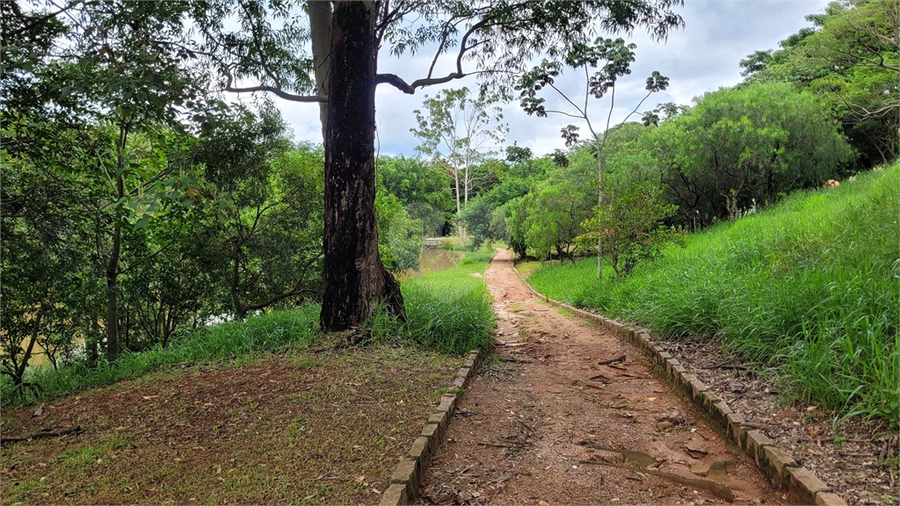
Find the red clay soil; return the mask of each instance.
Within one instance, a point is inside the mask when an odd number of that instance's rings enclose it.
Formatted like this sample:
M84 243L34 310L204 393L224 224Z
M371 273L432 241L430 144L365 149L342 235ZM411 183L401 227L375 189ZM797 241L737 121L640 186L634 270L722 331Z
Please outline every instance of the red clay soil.
M435 458L420 490L420 502L440 504L721 504L783 504L784 496L773 490L752 463L724 439L690 403L655 372L637 348L580 319L562 314L533 296L513 270L513 252L501 249L485 274L498 318L496 359L490 360L463 396L444 445ZM623 360L600 364L624 356Z

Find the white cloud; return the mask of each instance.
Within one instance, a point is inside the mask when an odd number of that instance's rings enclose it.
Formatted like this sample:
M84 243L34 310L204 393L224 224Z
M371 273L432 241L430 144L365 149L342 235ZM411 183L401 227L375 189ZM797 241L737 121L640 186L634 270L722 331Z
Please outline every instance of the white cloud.
M613 116L613 124L622 120L644 95L644 81L654 69L671 78L668 90L652 95L642 109L647 110L662 102L690 104L693 98L721 87L733 86L741 81L739 61L756 50L777 49L777 43L810 24L804 18L809 14L822 12L829 0L722 0L688 1L680 12L686 23L685 29L672 32L666 42L655 42L642 32L637 32L629 39L638 46L632 75L622 78L617 95L617 106ZM412 111L420 107L426 94L434 96L442 87L420 90L414 95L407 95L387 85L381 85L376 94L377 143L382 154L413 156L417 139L410 132L415 120ZM504 114L510 128L507 142L530 148L537 154L544 154L565 146L559 132L562 127L575 121L560 116L545 118L526 116L515 102L507 107ZM292 126L297 140L321 141L317 105L279 102L284 117ZM425 76L432 56L426 52L414 56L392 57L384 50L379 61L379 72L396 73L408 81ZM592 103L595 126L605 124L608 101ZM568 92L582 83L572 71L560 83ZM476 86L475 80L455 81L443 87ZM435 69L435 75L443 75L450 71L446 66Z

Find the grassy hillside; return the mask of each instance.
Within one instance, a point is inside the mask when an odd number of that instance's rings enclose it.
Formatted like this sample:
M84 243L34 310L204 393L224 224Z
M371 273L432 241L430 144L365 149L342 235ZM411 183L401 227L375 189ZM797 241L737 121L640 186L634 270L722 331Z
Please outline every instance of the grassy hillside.
M323 337L318 331L319 305L310 303L293 310L274 311L252 316L243 321L233 321L210 326L177 338L166 349L159 346L137 353L125 352L114 364L101 360L97 367L89 367L79 360L55 370L47 366L32 368L26 375L26 381L36 384L39 389L25 391L15 389L8 377L0 377L0 391L5 406L55 398L82 389L109 384L123 379L139 377L161 367L176 364L192 364L236 359L247 362L256 360L263 354L291 347L305 348L318 343ZM422 347L444 353L461 354L486 344L494 323L489 294L480 275L486 268L494 250L486 249L464 255L454 268L404 280L401 284L407 310L407 323L401 325L380 314L372 324L374 340L399 340L416 347Z
M667 337L715 336L732 350L764 367L771 367L786 379L794 396L852 415L886 418L895 427L898 422L898 318L898 293L900 233L900 162L843 183L839 188L793 194L773 208L690 236L684 248L670 247L659 262L638 267L630 278L595 280L596 260L544 267L530 277L534 287L552 297L613 316L643 323Z

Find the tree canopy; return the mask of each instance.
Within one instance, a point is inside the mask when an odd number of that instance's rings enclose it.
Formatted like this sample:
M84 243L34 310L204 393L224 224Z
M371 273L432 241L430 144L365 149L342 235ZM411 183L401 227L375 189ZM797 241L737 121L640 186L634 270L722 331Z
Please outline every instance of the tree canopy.
M814 28L805 28L780 43L781 49L755 52L741 63L748 82L787 82L802 90L808 90L825 97L842 122L844 132L867 166L893 159L900 151L900 140L897 135L900 106L900 58L900 8L894 0L866 0L862 1L837 1L830 3L825 13L806 17L814 24Z

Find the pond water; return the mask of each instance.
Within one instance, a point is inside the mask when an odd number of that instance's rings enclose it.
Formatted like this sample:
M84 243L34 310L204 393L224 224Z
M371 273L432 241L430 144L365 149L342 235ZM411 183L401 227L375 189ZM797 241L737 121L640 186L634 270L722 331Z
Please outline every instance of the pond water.
M401 279L444 270L455 267L463 252L456 250L446 249L439 247L426 246L419 255L419 270L408 270L403 272L400 277Z

